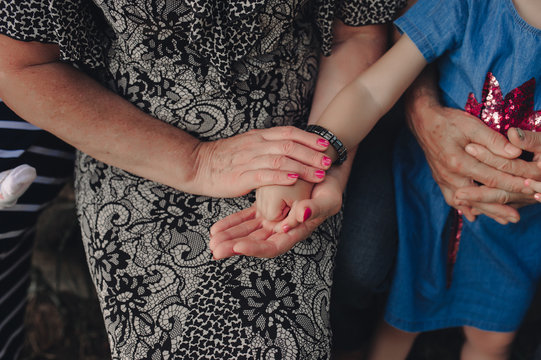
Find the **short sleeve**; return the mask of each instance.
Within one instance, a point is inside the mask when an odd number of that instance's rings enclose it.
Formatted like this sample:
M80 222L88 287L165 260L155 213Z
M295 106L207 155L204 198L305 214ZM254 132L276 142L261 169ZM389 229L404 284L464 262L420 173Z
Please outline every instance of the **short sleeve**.
M420 0L400 18L395 21L395 24L401 32L407 34L409 38L413 41L428 62L433 61L447 51L455 48L461 44L468 19L469 10L468 5L469 1L459 0Z
M101 16L99 11L90 0L2 0L0 4L0 33L20 41L33 41L56 44L60 47L60 60L93 69L104 67L105 52L108 41L104 28L100 22Z
M332 28L334 20L337 18L344 22L348 26L356 26L382 24L390 22L395 18L399 10L407 4L407 0L312 0L316 9L315 20L321 39L321 48L324 55L330 55L333 42L333 35Z
M379 24L391 22L392 20L396 18L398 11L406 5L407 0L343 0L340 4L338 12L336 17L343 21L346 25L353 26L357 26Z

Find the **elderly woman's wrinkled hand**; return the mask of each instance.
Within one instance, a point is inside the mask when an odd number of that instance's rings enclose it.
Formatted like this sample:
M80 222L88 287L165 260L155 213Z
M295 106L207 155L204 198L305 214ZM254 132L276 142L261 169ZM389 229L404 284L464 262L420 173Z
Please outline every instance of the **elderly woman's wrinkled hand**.
M284 126L267 129L253 130L243 134L224 139L208 142L200 142L196 151L196 172L189 192L215 197L234 197L243 195L257 188L267 185L291 185L299 178L314 183L323 181L321 170L328 170L329 165L323 152L328 146L328 141L316 135L291 126Z
M486 147L476 144L468 144L465 149L468 153L484 163L506 173L516 175L526 180L522 180L525 187L519 192L510 192L496 187L484 186L478 186L466 187L458 190L455 195L457 203L466 203L482 209L485 203L490 203L505 204L517 209L523 206L533 204L539 201L540 196L535 194L540 192L538 185L541 178L541 134L513 128L508 131L509 141L520 149L534 153L533 161L526 161L519 158L511 159L502 158L494 154ZM514 218L509 221L517 222L520 218ZM498 222L507 223L503 218ZM479 209L472 212L478 214Z
M440 106L433 103L427 106L418 106L408 113L409 124L424 152L433 174L434 179L438 183L447 203L460 211L472 222L478 214L484 214L501 223L514 222L519 221L519 214L513 206L506 203L522 204L532 199L532 192L524 184L524 179L541 173L534 165L528 164L517 158L521 152L514 142L510 143L504 136L491 129L479 120L463 111ZM477 149L488 149L492 155L490 161L486 158L478 158L467 152L472 146ZM497 166L493 166L497 162L506 164L508 172ZM485 185L476 187L475 182Z
M256 205L222 219L212 226L211 233L210 247L215 259L221 259L236 255L245 255L266 258L275 257L282 254L291 249L294 245L308 237L322 222L339 211L342 204L342 189L337 180L330 175L325 181L316 185L312 192L312 198L295 203L287 218L279 222L270 222L256 215ZM287 233L283 231L284 225L289 225ZM275 232L276 229L282 229L282 232Z

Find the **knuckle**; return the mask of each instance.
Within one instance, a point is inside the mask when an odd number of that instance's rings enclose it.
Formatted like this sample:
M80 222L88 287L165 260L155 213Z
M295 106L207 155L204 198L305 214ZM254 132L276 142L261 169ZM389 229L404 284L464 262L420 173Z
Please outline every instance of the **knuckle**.
M312 176L314 172L312 168L305 166L303 166L301 173L302 174L302 178L306 179L310 179L314 177Z
M490 136L488 136L487 142L490 147L495 147L502 144L503 143L507 142L506 141L498 132L490 132Z
M282 155L277 155L279 156L274 156L271 161L271 168L276 169L280 169L284 164L286 160L286 156Z
M257 186L259 186L263 184L264 182L264 176L263 172L259 171L257 171L254 175L254 181Z
M498 186L498 182L496 178L492 177L487 177L489 178L486 178L481 181L485 186L493 188L497 188Z
M498 195L497 196L496 202L500 204L505 204L509 202L510 200L510 196L508 192L506 191L499 191Z
M503 161L497 164L496 165L496 169L497 169L504 172L511 173L513 172L514 167L512 162L510 161Z
M461 157L456 154L451 154L446 158L445 162L447 166L451 171L459 174L462 168L462 164Z
M285 126L281 128L281 136L283 136L285 138L291 138L295 129L293 126Z
M510 192L517 193L521 193L524 188L524 187L522 184L522 183L517 184L513 182L513 183L509 184L511 185L505 190Z
M273 184L281 184L282 182L282 178L280 172L273 172L272 177Z
M284 141L282 145L282 150L284 154L292 154L295 146L294 142L290 140L286 141Z

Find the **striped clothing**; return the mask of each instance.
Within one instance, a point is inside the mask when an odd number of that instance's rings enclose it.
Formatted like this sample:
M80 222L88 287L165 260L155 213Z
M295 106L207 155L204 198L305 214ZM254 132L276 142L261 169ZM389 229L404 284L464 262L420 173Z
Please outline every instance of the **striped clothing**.
M27 164L36 168L37 178L27 191L21 196L15 206L0 211L0 360L17 359L22 347L24 337L23 324L30 270L32 250L36 223L38 215L57 194L66 182L72 177L74 152L71 147L52 135L24 121L15 114L0 100L0 172L23 164Z

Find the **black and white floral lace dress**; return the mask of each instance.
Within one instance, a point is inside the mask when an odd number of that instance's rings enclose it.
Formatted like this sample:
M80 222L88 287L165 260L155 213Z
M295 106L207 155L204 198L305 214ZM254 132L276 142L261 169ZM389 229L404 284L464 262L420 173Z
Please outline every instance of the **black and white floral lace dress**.
M272 259L259 259L240 256L221 261L212 261L208 245L208 230L215 221L250 205L252 198L217 199L187 194L106 165L84 154L78 154L76 184L78 213L90 271L97 290L114 359L325 359L329 357L330 337L328 309L336 239L340 226L340 216L329 219L310 237L282 256ZM18 39L59 43L63 60L95 68L104 67L110 88L149 114L207 141L235 135L251 129L290 124L303 125L307 119L317 73L319 54L331 51L331 23L336 16L351 26L389 21L404 1L378 0L152 0L95 0L93 5L81 0L2 0L0 7L0 32ZM101 26L94 25L95 9L109 29L107 52L102 51Z

